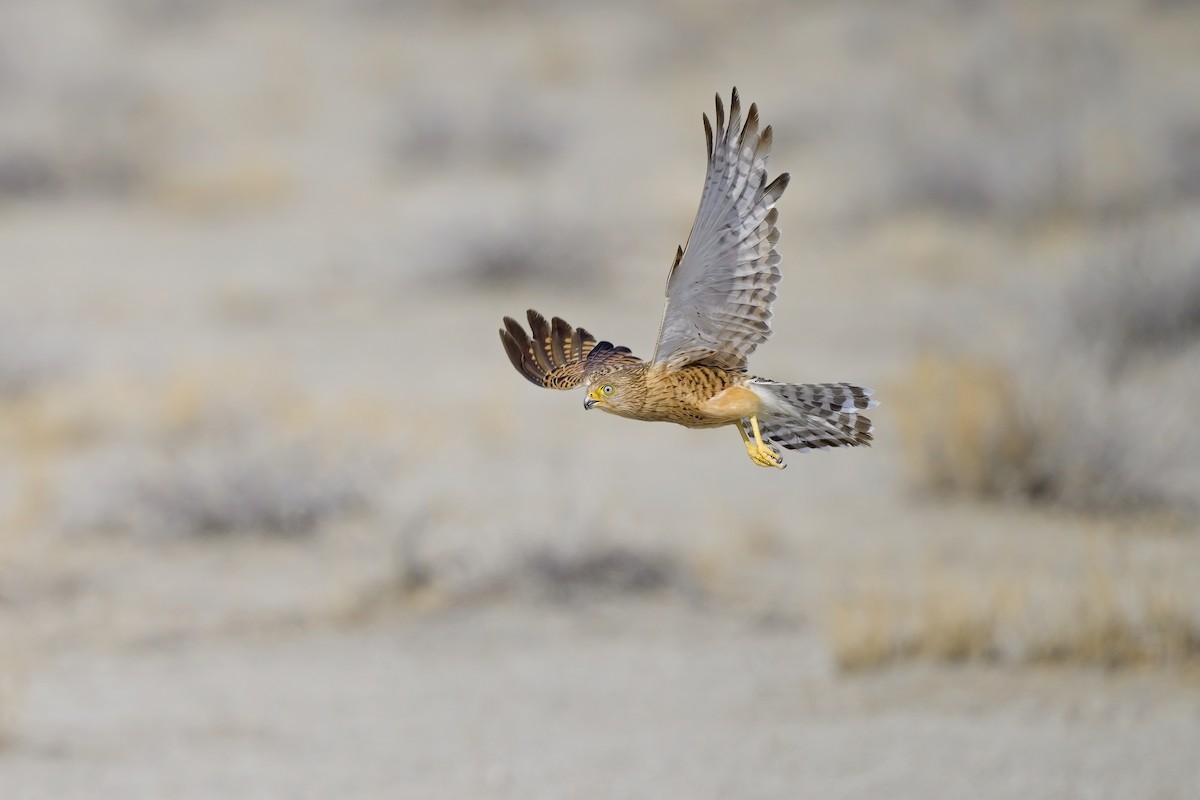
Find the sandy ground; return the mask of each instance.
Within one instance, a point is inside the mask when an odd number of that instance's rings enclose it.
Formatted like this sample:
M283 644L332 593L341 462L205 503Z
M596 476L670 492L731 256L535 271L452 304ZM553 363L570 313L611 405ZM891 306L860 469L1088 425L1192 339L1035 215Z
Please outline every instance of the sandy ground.
M255 4L63 1L0 6L0 797L971 797L1190 798L1200 793L1200 537L1187 511L1100 513L922 493L902 431L917 411L945 400L913 393L914 366L931 348L1010 359L1059 308L1061 289L1122 248L1186 253L1200 224L1200 120L1194 102L1196 10L1186 3L1107 3L1047 10L1039 4L660 4ZM794 176L780 209L784 270L773 340L755 355L755 372L786 380L854 380L877 388L879 441L871 450L792 455L786 472L753 469L732 431L695 432L582 413L579 396L536 391L511 371L495 338L501 317L534 306L647 355L658 319L665 268L691 223L702 175L701 113L735 82L777 128L773 166ZM1160 410L1186 412L1183 395L1154 393ZM1165 496L1177 498L1183 471L1162 476Z
M995 671L906 669L878 677L845 679L831 671L818 642L801 630L734 622L673 604L643 603L561 614L506 608L353 630L238 636L69 659L44 669L27 700L38 712L5 760L5 784L22 797L166 796L640 797L953 796L996 797L1185 797L1200 778L1194 756L1198 703L1145 676L1064 675L1034 671L1009 676Z

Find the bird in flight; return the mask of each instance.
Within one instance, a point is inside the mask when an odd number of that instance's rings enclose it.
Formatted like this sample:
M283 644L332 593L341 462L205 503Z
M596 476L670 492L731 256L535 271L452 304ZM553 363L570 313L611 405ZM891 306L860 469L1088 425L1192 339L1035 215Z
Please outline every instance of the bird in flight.
M692 428L736 427L751 461L758 466L784 468L783 458L775 447L794 450L871 444L874 425L861 412L876 405L869 389L848 383L788 384L749 375L747 358L769 337L775 289L781 278L776 204L790 181L787 172L768 182L766 164L773 138L770 125L760 130L757 106L751 103L743 125L737 88L733 89L727 123L720 95L716 96L715 125L703 115L708 155L707 173L697 216L685 247L678 248L667 279L665 308L654 354L648 362L634 356L630 349L595 339L586 329L528 310L529 333L514 319L506 316L499 336L512 365L534 385L563 390L586 384L585 410L594 408L635 420L672 422Z

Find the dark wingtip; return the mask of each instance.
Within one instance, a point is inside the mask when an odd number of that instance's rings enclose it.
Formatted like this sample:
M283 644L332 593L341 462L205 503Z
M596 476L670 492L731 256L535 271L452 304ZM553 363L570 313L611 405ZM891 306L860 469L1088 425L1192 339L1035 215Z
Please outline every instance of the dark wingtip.
M517 338L524 334L524 329L514 318L506 316L503 319L504 324L509 334Z
M777 200L781 196L788 186L791 178L790 173L784 172L777 176L770 184L763 188L762 194L772 196Z
M531 361L532 342L522 326L515 319L506 316L503 320L506 328L499 331L500 338L510 362L518 372L535 385L542 385L541 378L536 366Z
M529 375L524 362L524 352L518 341L508 332L500 329L499 333L502 344L510 361L514 368L528 379Z

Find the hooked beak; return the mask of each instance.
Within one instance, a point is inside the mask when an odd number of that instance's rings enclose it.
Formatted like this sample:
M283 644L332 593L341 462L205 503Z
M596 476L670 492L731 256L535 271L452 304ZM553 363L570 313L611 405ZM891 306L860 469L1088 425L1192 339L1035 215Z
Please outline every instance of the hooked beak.
M604 396L601 387L593 387L587 394L584 404L584 409L589 410L604 403Z

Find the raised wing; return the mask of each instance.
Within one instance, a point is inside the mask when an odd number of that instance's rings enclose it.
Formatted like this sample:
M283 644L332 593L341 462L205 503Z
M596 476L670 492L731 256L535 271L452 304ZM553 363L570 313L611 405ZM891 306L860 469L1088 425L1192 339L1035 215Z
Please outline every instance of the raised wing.
M513 366L531 382L541 387L564 390L573 388L585 382L590 375L623 365L641 363L626 347L615 347L609 342L597 342L589 332L582 328L573 328L561 318L555 317L548 323L544 316L531 309L527 312L532 338L517 321L509 317L504 318L505 328L499 331L502 343Z
M741 131L740 102L736 87L732 93L728 126L719 94L716 99L716 131L705 114L704 121L709 159L706 180L697 216L685 248L679 248L666 284L667 299L653 361L675 367L698 363L734 370L745 370L748 356L770 336L771 306L776 297L774 288L780 279L780 257L775 248L779 238L775 205L790 180L786 172L767 184L766 162L772 145L772 130L769 125L760 132L757 107L752 104Z

